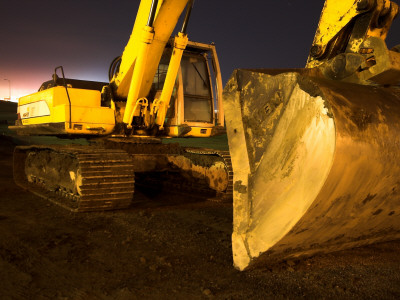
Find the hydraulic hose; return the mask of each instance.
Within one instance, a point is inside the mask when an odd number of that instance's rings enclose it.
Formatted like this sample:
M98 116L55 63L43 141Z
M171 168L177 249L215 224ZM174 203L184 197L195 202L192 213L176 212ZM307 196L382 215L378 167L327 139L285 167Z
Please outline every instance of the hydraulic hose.
M186 34L188 24L192 9L194 4L194 0L190 0L187 6L187 8L185 18L182 27L181 32L184 34Z
M114 76L119 70L120 65L121 61L121 56L117 56L119 57L113 58L115 59L111 62L108 73L109 81L111 81L111 80Z

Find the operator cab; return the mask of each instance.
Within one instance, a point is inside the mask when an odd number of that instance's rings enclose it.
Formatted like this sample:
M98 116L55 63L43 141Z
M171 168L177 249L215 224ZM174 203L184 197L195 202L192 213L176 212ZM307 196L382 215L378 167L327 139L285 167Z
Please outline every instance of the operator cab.
M221 100L222 85L220 72L218 66L218 60L214 45L191 42L189 42L183 54L174 90L171 99L165 122L165 131L168 136L209 136L213 134L212 130L215 126L223 124L223 114ZM163 87L165 80L172 51L171 40L169 45L165 50L154 78L152 88L150 94L151 99L157 98Z

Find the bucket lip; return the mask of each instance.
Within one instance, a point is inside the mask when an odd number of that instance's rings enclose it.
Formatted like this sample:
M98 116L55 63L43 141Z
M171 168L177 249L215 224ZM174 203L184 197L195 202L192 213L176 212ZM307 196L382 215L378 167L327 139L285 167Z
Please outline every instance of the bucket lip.
M283 73L273 76L266 74L256 74L251 70L238 70L236 76L231 79L230 86L226 90L228 105L226 112L231 121L227 124L228 140L230 144L232 163L237 166L249 161L238 172L234 172L234 184L236 188L234 198L234 216L233 249L235 265L240 269L248 268L261 255L279 243L298 222L314 201L329 174L334 155L336 138L335 125L330 107L324 99L321 91L313 79L295 72ZM252 94L276 95L275 91L267 89L286 89L279 104L265 114L265 121L245 123L255 114L263 116L261 112L251 111L253 106L245 101L256 101ZM307 166L307 162L316 158L321 165L320 169L307 168L302 172L295 170L290 176L290 159L295 160L297 155L301 165ZM261 133L259 128L269 123L269 117L277 119L275 126L263 128ZM259 143L257 147L266 146L265 152L256 156L254 143ZM283 148L291 158L284 164L283 159ZM303 189L307 182L313 183L309 193ZM296 206L296 198L302 194L303 200ZM290 185L294 185L293 190L288 193L287 190ZM303 180L290 183L297 177ZM261 136L270 136L267 141ZM278 170L276 174L271 174L272 170ZM258 105L262 107L267 100ZM270 200L271 194L276 199ZM293 145L289 144L293 138ZM239 93L235 92L237 86ZM302 118L307 118L303 123Z

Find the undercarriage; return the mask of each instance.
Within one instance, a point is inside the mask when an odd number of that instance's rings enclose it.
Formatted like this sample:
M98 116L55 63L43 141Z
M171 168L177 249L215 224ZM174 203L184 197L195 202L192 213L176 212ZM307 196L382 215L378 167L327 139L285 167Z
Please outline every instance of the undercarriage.
M233 172L228 151L197 148L187 148L181 147L177 144L162 144L159 139L123 138L111 138L99 141L93 145L89 146L24 146L16 147L14 157L14 178L18 185L69 210L77 212L119 209L129 207L134 200L134 193L135 185L143 189L165 191L191 195L205 199L216 201L231 202L233 190Z

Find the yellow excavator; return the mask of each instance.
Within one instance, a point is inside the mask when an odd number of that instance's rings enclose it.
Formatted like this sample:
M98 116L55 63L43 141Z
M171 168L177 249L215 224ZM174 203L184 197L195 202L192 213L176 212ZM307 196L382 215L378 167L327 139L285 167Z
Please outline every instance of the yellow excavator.
M224 118L222 106L222 79L215 45L188 41L186 32L193 2L186 0L149 1L143 0L140 5L131 36L122 55L113 61L109 70L109 82L94 82L65 78L63 67L56 68L52 80L43 83L38 92L19 99L18 118L15 126L9 127L22 135L50 135L60 137L75 137L98 138L96 145L89 147L67 146L63 147L38 145L29 147L17 147L15 151L14 177L18 184L72 211L89 211L122 208L129 206L132 202L135 183L156 187L164 185L173 186L178 190L188 190L219 201L232 201L232 174L228 151L181 147L177 144L162 144L160 137L208 137L224 132ZM187 6L182 28L175 38L170 38L179 18Z
M109 83L95 83L64 79L54 75L53 80L44 84L39 92L20 99L18 111L19 119L13 129L22 134L102 137L101 146L41 146L17 147L14 156L14 178L19 185L74 211L102 210L128 207L132 201L135 178L156 184L165 179L178 188L198 189L218 199L228 199L233 196L233 223L232 246L235 267L241 270L280 259L294 258L400 238L400 163L400 86L400 46L388 50L384 40L399 7L390 0L326 0L305 69L240 69L234 71L223 91L223 109L220 101L222 88L218 61L214 46L187 41L186 28L193 1L185 0L142 0L131 37L122 56L111 63ZM160 143L156 136L210 136L221 131L225 120L230 151L188 148ZM170 35L186 5L188 7L182 31L171 42ZM214 94L218 100L219 116L214 116ZM216 75L216 93L211 87L211 72ZM210 72L206 55L212 57L214 71Z

